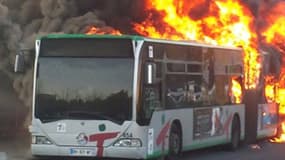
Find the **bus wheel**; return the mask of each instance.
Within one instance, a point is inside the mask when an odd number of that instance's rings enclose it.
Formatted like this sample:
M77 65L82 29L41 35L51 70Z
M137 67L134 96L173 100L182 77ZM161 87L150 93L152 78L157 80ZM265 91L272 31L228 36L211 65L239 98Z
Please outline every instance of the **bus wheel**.
M168 160L172 160L177 159L177 157L181 152L182 148L182 144L181 129L177 126L179 125L173 124L172 125L170 130L169 141L169 153L167 157L165 158Z
M231 151L235 151L239 146L240 140L240 125L239 118L236 116L235 115L232 123L231 134L231 141L229 146Z

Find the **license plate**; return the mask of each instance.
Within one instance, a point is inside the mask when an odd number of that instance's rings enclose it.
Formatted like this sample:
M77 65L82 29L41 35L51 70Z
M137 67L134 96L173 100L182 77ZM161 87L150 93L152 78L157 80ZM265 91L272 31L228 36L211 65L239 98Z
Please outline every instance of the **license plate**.
M95 149L87 149L75 148L71 148L70 150L70 154L74 156L95 156Z

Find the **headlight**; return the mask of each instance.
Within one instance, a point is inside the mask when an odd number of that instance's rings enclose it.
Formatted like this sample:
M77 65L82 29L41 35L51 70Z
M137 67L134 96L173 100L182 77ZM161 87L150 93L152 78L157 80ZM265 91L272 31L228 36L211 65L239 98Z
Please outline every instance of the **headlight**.
M123 139L119 139L114 145L114 146L119 147L141 147L142 145L142 143L140 139L130 138L127 138Z
M32 136L32 144L52 144L52 143L47 137L43 136Z

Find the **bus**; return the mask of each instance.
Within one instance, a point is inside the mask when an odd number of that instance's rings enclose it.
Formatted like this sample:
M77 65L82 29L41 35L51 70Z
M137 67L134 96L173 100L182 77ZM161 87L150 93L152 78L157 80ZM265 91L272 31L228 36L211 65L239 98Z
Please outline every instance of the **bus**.
M247 134L246 127L247 115L251 118L255 117L256 124L249 127L254 138L274 136L276 133L277 105L273 103L260 102L245 103L246 95L252 95L245 93L242 48L224 47L188 41L174 41L148 38L139 36L123 35L119 36L105 35L59 34L61 35L46 35L36 40L35 45L34 79L32 111L32 122L29 130L32 136L31 151L33 156L105 157L138 159L169 158L174 158L182 152L210 146L226 144L233 150L237 148L242 140L246 139ZM18 54L16 57L15 72L24 72L24 54ZM255 108L254 113L246 114L248 108Z

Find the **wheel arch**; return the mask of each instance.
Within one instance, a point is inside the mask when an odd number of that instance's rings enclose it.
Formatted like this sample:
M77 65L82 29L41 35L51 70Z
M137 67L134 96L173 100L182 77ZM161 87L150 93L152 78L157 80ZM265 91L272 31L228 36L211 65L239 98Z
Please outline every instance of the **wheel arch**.
M179 128L181 141L181 150L183 147L183 128L180 120L178 119L174 119L171 124L172 125L170 126L175 125Z
M240 117L238 113L236 113L233 115L230 134L230 143L228 144L230 152L231 151L235 151L239 147L241 139L241 124ZM238 131L237 129L238 126Z
M241 121L239 113L235 112L237 113L234 113L232 120L231 127L232 128L234 123L235 118L236 118L239 125L240 139L243 137L241 137L242 133L242 129L241 126L242 128ZM232 129L231 130L232 133Z
M235 117L236 119L237 117L237 120L240 126L240 133L241 131L241 122L240 117L238 113L234 113L232 120L232 126L234 122Z

